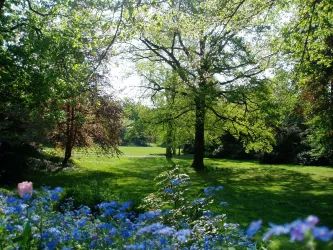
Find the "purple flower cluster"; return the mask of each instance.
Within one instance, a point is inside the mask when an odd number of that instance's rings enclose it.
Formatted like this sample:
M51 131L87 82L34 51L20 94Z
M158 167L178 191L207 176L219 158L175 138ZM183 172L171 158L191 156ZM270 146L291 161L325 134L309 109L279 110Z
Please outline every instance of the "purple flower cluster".
M289 235L291 242L298 241L300 242L307 238L312 237L317 240L324 242L331 242L332 247L333 237L333 231L328 228L324 226L315 226L319 223L319 218L315 216L311 215L304 220L299 219L293 222L282 225L276 225L270 222L270 227L267 232L263 236L263 241L269 240L272 236ZM251 237L255 235L260 228L261 228L262 220L258 220L251 223L246 232L247 236Z
M316 226L319 221L318 217L311 215L304 220L299 219L289 224L277 225L270 223L270 228L264 235L262 239L266 241L274 235L280 235L284 234L290 236L290 242L299 241L304 241L302 240L308 236L306 235L311 235L317 240L326 242L333 241L333 230L329 230L327 227L321 226L320 227Z

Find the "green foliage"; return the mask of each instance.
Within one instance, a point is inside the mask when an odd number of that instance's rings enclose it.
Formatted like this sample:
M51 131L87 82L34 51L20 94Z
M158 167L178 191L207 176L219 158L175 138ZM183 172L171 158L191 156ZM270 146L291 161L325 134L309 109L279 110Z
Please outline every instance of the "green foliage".
M192 232L195 236L195 240L200 240L206 237L212 237L219 234L227 234L230 238L226 237L226 242L221 246L229 246L233 244L234 240L239 240L237 244L241 244L242 240L237 229L238 225L226 223L226 214L221 214L216 216L208 209L208 205L213 203L213 196L217 195L223 187L206 187L203 191L192 200L188 193L188 190L191 185L189 175L185 174L181 172L179 166L175 166L164 171L155 178L156 181L159 188L157 192L151 194L144 198L140 207L152 212L151 213L162 211L165 211L162 216L158 216L155 220L167 225L170 225L178 229L184 228L184 225L188 225L192 228ZM207 220L211 220L210 223L206 223ZM227 204L226 202L221 204ZM220 246L220 242L217 246Z
M148 113L152 112L151 108L145 106L138 103L137 104L132 101L128 99L123 102L123 121L124 125L122 131L121 137L123 145L130 145L132 144L138 146L146 146L150 143L155 142L155 136L153 128L149 121L150 114Z
M75 145L84 146L93 142L101 146L104 150L115 151L118 143L120 124L120 110L113 99L104 95L101 90L106 86L102 70L103 60L107 57L118 34L119 18L111 14L120 8L118 3L108 4L100 0L98 5L88 1L79 5L60 1L49 3L44 1L36 2L27 1L10 3L6 2L0 20L1 27L0 58L0 97L2 101L0 105L0 140L15 144L32 143L38 144L48 142L52 139L57 139L56 142L64 143L70 149ZM104 10L99 11L100 6L104 6Z
M248 150L271 151L271 145L274 141L273 132L267 124L267 120L274 121L276 117L265 115L271 107L266 90L268 83L262 73L268 65L265 59L266 52L247 39L247 37L265 36L264 30L259 27L270 7L269 3L256 1L250 4L246 2L236 3L232 1L221 1L211 0L190 2L174 1L156 5L144 4L136 7L131 13L132 17L129 29L141 43L131 47L141 73L145 77L147 89L151 91L151 97L160 99L157 104L166 127L173 129L178 126L178 121L184 117L189 122L185 125L180 123L182 129L187 130L192 134L182 140L181 144L194 137L194 151L195 155L193 165L196 169L203 169L202 161L205 141L212 141L213 137L221 134L221 130L227 130L237 138L242 134L249 135L243 142ZM170 133L166 132L167 144L171 144ZM175 124L165 124L169 121ZM219 133L214 133L220 128Z
M332 119L333 115L332 108L332 102L333 98L332 91L333 76L332 69L333 62L332 29L332 10L333 6L330 1L295 1L286 5L284 11L290 15L289 20L282 25L279 37L282 41L282 48L289 62L291 62L293 71L290 75L297 83L300 89L300 95L299 100L302 112L305 118L306 125L309 126L308 141L312 148L311 153L312 157L326 157L332 160Z

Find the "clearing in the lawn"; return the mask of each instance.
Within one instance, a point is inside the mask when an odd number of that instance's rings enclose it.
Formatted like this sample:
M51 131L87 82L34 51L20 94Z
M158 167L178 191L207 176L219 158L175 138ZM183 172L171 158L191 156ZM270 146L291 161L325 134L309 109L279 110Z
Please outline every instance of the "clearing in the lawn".
M105 200L133 201L135 205L139 205L142 198L157 190L154 179L164 168L173 164L179 165L183 172L189 174L191 179L189 194L194 198L200 195L205 187L223 185L223 189L215 199L216 203L212 205L211 209L221 211L220 202L224 201L228 203L228 207L223 207L223 213L227 214L230 222L236 222L245 227L252 221L260 218L265 222L283 223L307 216L311 214L317 215L323 225L333 228L333 169L326 167L314 167L290 165L263 165L253 161L240 161L220 159L205 159L205 164L208 168L208 172L198 173L191 168L191 156L181 156L168 159L161 155L166 150L158 147L120 147L124 154L119 157L98 156L92 153L88 154L76 152L73 159L77 165L76 169L54 173L34 173L29 176L35 187L45 185L54 187L60 186L65 188L66 196L74 196L77 204L86 204L91 206Z

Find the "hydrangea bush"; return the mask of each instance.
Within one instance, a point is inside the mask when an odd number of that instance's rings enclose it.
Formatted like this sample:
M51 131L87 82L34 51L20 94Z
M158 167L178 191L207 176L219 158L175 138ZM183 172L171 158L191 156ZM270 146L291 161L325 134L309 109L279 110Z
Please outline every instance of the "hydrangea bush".
M93 213L89 207L83 206L75 208L71 199L61 205L61 209L55 209L63 188L51 189L45 186L39 191L34 190L32 194L30 188L23 197L7 192L0 192L0 249L141 249L260 249L264 249L272 236L283 234L289 234L292 241L304 241L307 249L314 249L318 240L324 242L328 247L332 247L333 232L325 227L317 227L318 217L310 216L305 221L300 220L280 226L272 224L270 229L263 235L263 240L254 241L252 237L256 235L261 226L261 220L252 223L246 231L240 230L237 224L227 223L225 214L216 215L207 209L207 205L212 202L214 193L220 191L222 187L208 187L203 190L202 195L193 200L187 200L186 189L189 183L189 176L180 173L178 167L174 169L166 171L157 177L160 188L157 192L145 198L142 205L146 212L137 214L132 212L132 202L119 203L115 201L101 203L96 207L98 212ZM227 206L227 202L220 202L221 208Z

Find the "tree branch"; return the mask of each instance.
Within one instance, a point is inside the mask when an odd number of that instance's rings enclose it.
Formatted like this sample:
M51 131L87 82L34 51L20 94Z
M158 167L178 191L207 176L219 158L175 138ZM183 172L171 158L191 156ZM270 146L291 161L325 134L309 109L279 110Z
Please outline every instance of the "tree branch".
M30 0L26 0L28 4L29 8L29 10L30 10L36 14L44 17L47 16L52 15L52 11L51 11L48 13L42 13L32 8L32 4L31 4Z
M120 32L120 27L122 20L123 16L124 6L126 0L123 0L122 4L121 5L120 15L118 21L116 28L116 31L113 37L108 45L104 51L103 51L98 60L98 62L97 64L89 75L86 80L88 83L92 76L100 66L101 65L103 60L106 58L107 54L111 48L114 43Z
M159 124L172 121L191 111L193 109L189 109L185 110L176 115L175 116L160 120L159 121L154 123L155 124Z
M208 107L208 109L212 111L216 117L220 119L220 120L229 121L234 125L235 124L237 124L244 127L250 131L253 132L252 128L249 126L243 123L238 121L237 118L238 117L232 117L234 118L227 117L218 113L213 107Z
M223 30L221 31L224 32L230 22L239 9L245 2L245 0L242 0L237 6L230 16L229 15L229 19L224 26Z
M300 65L302 65L304 61L305 54L308 48L309 37L310 35L312 25L312 21L315 10L315 8L317 1L314 1L313 3L311 16L310 19L307 32L307 35L304 43L304 47L302 53Z

